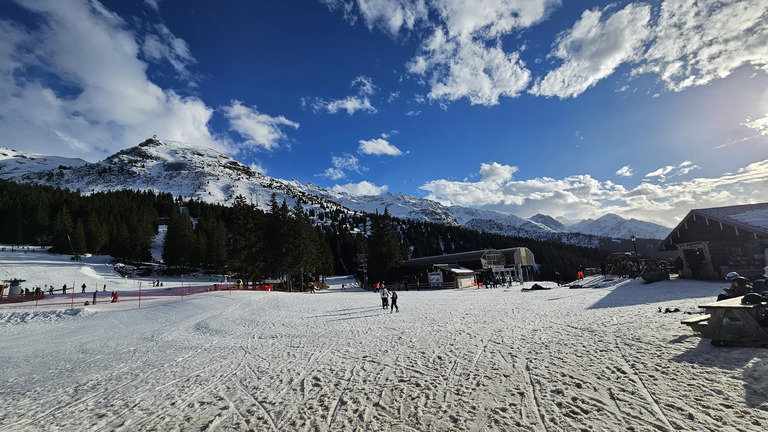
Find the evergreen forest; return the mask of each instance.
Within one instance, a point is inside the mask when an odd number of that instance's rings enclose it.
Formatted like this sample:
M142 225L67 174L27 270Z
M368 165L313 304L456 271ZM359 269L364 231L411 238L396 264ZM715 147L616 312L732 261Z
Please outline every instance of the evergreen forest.
M540 267L539 279L554 280L557 271L564 280L574 280L577 266L596 266L608 253L598 249L480 232L466 228L394 218L387 213L367 214L320 207L304 208L300 199L291 207L272 196L265 212L241 196L230 206L181 199L165 193L124 190L84 195L77 191L0 180L0 242L12 245L50 246L50 252L77 256L85 254L109 255L123 262L138 264L152 262L152 245L161 228L165 227L162 255L165 271L172 273L199 271L215 274L228 274L249 281L284 278L289 286L317 279L318 275L359 274L365 265L370 280L390 280L398 274L397 270L404 259L493 248L527 247L533 252Z

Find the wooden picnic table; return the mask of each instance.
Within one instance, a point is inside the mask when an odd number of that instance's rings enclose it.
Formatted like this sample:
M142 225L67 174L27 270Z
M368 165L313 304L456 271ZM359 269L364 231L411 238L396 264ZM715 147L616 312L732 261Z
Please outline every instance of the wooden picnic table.
M718 346L729 345L762 346L768 347L768 303L764 302L755 304L741 304L742 297L735 297L698 306L704 309L708 314L680 321L689 326L702 337L711 339L711 343Z

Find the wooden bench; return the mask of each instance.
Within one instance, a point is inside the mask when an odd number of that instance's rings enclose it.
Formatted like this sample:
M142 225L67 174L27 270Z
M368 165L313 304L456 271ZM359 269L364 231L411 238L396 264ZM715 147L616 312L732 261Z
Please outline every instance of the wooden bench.
M711 317L708 313L704 315L700 315L690 318L681 321L681 323L687 325L696 333L700 335L708 325L708 322Z
M730 345L743 346L768 346L768 326L763 326L764 322L763 316L768 304L764 303L750 304L741 304L742 297L736 297L699 306L700 308L705 309L708 314L691 318L681 321L702 337L710 339L712 344L718 346Z

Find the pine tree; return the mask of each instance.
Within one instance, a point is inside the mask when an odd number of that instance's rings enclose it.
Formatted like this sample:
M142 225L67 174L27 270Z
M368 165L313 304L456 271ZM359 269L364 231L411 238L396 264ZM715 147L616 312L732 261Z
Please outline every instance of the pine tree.
M66 254L69 253L74 253L71 246L69 238L74 227L71 215L67 206L63 206L54 218L53 241L52 248L54 252Z
M371 221L371 233L368 239L368 269L371 280L381 280L385 279L388 273L399 266L404 260L406 255L402 246L400 234L394 222L385 208L384 214L372 216Z
M248 280L252 280L262 275L261 248L261 240L258 235L259 231L257 228L262 224L262 214L254 204L247 203L244 197L238 195L232 208L232 217L230 231L232 235L230 249L231 267L239 277Z
M193 258L196 245L196 239L191 221L188 215L177 212L171 216L167 228L162 257L166 265L185 269L193 264Z
M87 246L86 241L85 230L83 224L81 220L77 220L74 225L74 226L70 240L75 254L83 254L87 252Z

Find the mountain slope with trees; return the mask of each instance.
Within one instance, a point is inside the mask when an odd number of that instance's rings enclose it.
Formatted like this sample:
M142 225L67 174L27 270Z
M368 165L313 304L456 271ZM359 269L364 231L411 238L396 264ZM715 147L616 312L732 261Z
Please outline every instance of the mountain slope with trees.
M274 193L269 199L267 212L239 196L231 207L151 192L122 190L88 195L48 186L24 185L0 179L0 242L8 244L50 245L52 252L66 254L108 254L120 260L137 263L146 263L152 260L152 243L162 224L167 226L162 257L167 272L182 273L197 270L215 274L229 274L250 281L273 279L285 280L286 289L305 286L320 275L356 273L362 257L367 262L369 275L374 280L384 280L393 276L393 271L407 258L452 253L489 248L526 247L532 250L541 266L541 277L552 278L556 270L567 276L579 264L595 266L607 253L598 249L480 232L462 227L394 218L386 211L382 214L351 214L334 208L327 211L304 207L300 199L290 208L284 200L279 204Z

